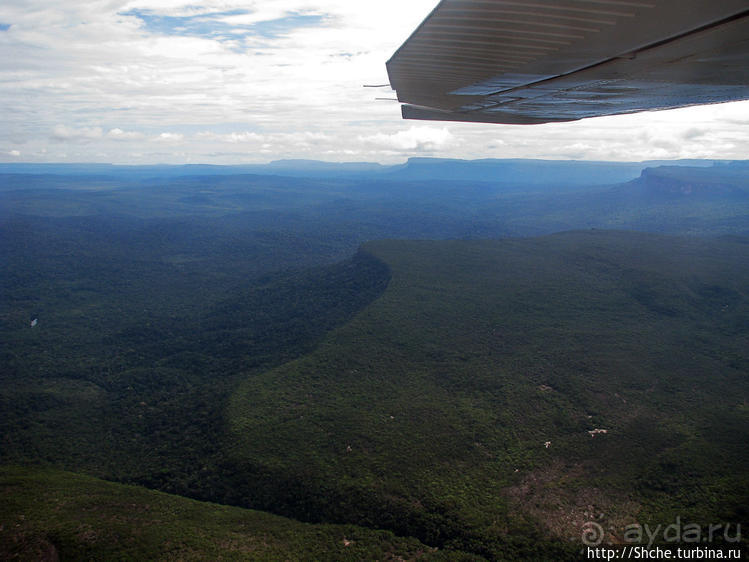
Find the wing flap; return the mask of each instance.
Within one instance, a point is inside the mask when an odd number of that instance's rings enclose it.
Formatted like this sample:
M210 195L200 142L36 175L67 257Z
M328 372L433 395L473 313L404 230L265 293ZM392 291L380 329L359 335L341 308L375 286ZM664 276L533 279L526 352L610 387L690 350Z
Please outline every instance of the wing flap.
M443 0L387 64L390 80L403 105L404 118L505 123L540 123L749 98L749 15L749 4L745 1L724 0L717 4L696 0L669 1L583 0L484 1L466 0Z

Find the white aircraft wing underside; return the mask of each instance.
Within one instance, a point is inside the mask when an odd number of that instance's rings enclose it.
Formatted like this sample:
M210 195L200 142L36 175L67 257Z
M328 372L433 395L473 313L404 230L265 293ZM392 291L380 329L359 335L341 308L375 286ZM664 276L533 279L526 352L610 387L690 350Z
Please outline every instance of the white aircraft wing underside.
M436 120L528 124L576 120L591 117L749 99L749 0L443 0L386 64L391 85L397 92L404 118Z

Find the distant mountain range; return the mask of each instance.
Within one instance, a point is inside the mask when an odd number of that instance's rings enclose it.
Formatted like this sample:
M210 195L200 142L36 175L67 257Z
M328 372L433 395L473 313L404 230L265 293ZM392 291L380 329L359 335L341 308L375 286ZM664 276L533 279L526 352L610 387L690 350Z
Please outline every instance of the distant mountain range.
M555 160L497 159L468 160L428 158L410 158L406 163L389 166L366 162L328 162L309 160L279 160L264 164L256 164L224 166L199 164L177 165L150 165L140 166L105 164L61 164L10 163L0 164L0 174L53 174L57 175L135 177L145 178L152 177L205 176L248 174L316 178L372 178L403 181L443 180L475 181L528 186L571 184L579 186L604 185L624 182L637 178L643 169L665 165L671 166L708 167L725 161L697 160L623 162Z
M415 158L394 167L368 163L332 163L297 160L250 166L135 166L68 164L0 164L0 215L85 216L114 214L141 217L213 216L235 220L245 228L283 228L309 236L334 228L334 238L350 251L365 240L377 238L489 238L536 235L581 228L614 228L678 234L739 234L749 232L749 162L707 161L648 162L632 163L525 160L452 160Z

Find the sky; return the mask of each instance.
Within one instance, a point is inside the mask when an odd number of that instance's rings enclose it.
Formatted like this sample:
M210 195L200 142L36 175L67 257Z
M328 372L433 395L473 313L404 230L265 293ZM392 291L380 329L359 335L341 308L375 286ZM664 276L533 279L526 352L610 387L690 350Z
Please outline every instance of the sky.
M241 164L295 158L337 161L402 162L410 157L579 159L628 161L687 158L747 159L749 143L749 101L568 123L530 126L404 121L390 88L363 88L363 84L387 84L385 63L436 4L437 0L206 0L11 0L0 3L0 162L108 162L125 164L182 163Z

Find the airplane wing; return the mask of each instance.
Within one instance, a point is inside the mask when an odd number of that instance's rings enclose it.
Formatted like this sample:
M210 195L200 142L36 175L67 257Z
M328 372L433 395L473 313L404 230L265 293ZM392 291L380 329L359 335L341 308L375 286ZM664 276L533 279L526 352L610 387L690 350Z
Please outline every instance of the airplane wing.
M386 64L391 85L397 92L404 118L433 120L525 124L570 121L591 117L749 99L749 0L442 0L426 19Z

